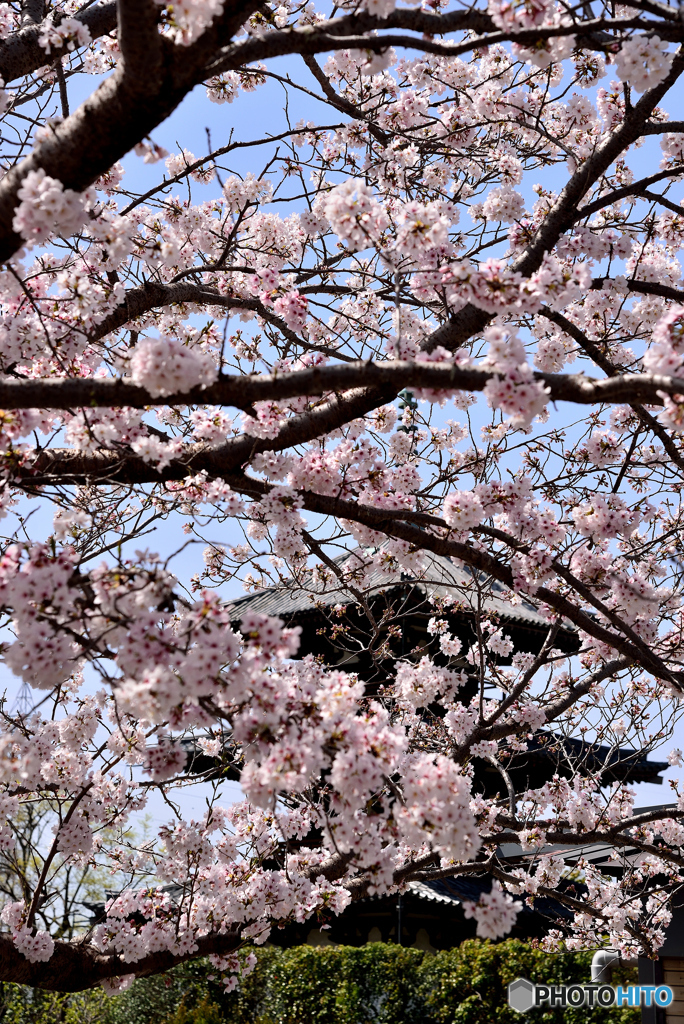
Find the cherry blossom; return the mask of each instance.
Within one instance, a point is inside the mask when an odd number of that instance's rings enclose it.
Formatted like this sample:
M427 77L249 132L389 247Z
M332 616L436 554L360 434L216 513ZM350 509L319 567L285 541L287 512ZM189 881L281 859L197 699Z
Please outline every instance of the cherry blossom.
M152 397L164 396L186 391L198 386L206 386L216 380L217 372L211 354L185 347L174 338L146 338L137 345L130 361L130 374L134 382L147 389Z
M70 189L64 189L61 182L45 174L44 169L29 172L18 193L20 201L14 216L13 226L29 243L44 242L56 232L68 235L77 230L84 224L87 216L83 197L77 192Z
M474 918L477 925L476 932L479 937L487 939L497 939L508 933L515 922L521 904L513 900L509 894L503 891L498 884L494 882L491 891L483 894L477 904L466 902L464 906L465 919Z
M672 55L666 52L664 45L657 35L650 38L640 37L624 40L616 57L617 72L621 81L627 82L638 92L642 92L657 85L668 75L672 62Z
M34 864L21 876L10 870L0 917L7 941L0 979L59 989L65 956L83 982L116 994L159 965L209 955L217 980L230 990L254 964L247 947L275 938L288 923L331 925L353 900L437 878L488 874L492 888L465 910L481 936L498 940L514 926L522 900L551 896L574 914L544 937L546 949L591 948L607 941L626 955L658 955L684 868L684 789L675 730L681 718L684 375L683 140L673 96L682 68L677 24L651 5L569 12L553 0L488 0L465 12L442 2L425 9L379 0L332 10L286 3L259 9L195 0L151 5L147 20L119 4L69 5L37 22L0 3L3 241L0 287L0 595L3 661L11 679L0 728L0 859L12 865L36 807L42 816ZM669 751L673 806L642 813L638 793L577 754L578 736L612 750L620 768L629 751ZM198 142L171 132L191 90L208 130ZM101 919L89 922L75 877L103 881ZM618 877L581 858L587 843L605 843L624 868ZM521 781L517 762L552 750L549 768ZM141 816L161 805L164 813L142 840ZM276 62L303 56L302 79Z

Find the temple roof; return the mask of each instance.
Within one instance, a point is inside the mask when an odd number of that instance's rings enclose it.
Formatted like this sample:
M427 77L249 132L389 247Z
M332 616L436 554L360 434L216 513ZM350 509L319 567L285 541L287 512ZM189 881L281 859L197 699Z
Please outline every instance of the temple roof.
M503 585L475 572L469 566L458 566L447 557L424 552L426 566L423 575L413 575L403 572L398 576L391 576L378 567L373 567L368 574L365 593L369 596L407 587L415 589L429 597L452 597L454 602L449 612L469 615L482 614L495 615L503 620L523 624L538 629L548 629L548 620L540 614L528 597L517 597L515 603L505 596L507 591ZM230 606L231 616L237 622L247 611L292 619L310 612L322 611L337 605L347 605L356 603L354 596L331 574L329 579L323 580L315 569L306 569L301 579L262 590L233 601ZM357 549L337 557L335 562L343 572L351 567L349 563L362 552L370 557L376 549ZM488 594L479 596L477 583L485 588ZM569 622L564 628L575 631Z
M428 635L427 620L437 612L429 599L451 597L451 605L438 613L449 621L450 630L464 642L464 652L477 638L476 621L480 617L495 618L511 637L515 651L539 652L551 625L529 596L513 595L505 586L466 566L456 564L449 558L428 552L424 554L424 572L387 574L378 564L371 565L364 578L364 597L372 604L379 600L396 606L390 621L401 622L401 639L392 642L397 651L388 657L386 668L399 657L414 656L416 651L442 660L437 641ZM355 596L339 580L332 570L321 575L318 568L305 568L300 577L237 599L228 608L236 626L247 612L281 617L287 625L303 626L299 658L311 653L324 656L327 664L351 669L367 682L372 680L374 671L382 680L382 671L364 659L363 649L349 645L344 653L345 636L350 634L364 616ZM567 762L580 763L587 773L599 773L603 786L617 781L661 783L660 773L669 768L666 762L649 761L645 753L624 747L614 749L599 743L542 731L527 740L527 750L511 752L505 766L517 788L543 784L557 773L568 775ZM477 771L478 786L487 795L495 795L503 785L498 769L481 761ZM356 548L335 558L336 567L348 574L360 556L367 563L384 548ZM580 647L579 633L571 622L564 621L553 645L570 655ZM325 629L326 621L336 620L335 606L346 608L341 642L329 639L334 630ZM463 700L470 694L464 690ZM464 658L462 668L468 669Z

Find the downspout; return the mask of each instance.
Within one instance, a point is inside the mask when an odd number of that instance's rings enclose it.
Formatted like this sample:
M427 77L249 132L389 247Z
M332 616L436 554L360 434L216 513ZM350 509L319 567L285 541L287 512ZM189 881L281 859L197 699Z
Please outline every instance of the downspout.
M597 984L610 984L612 979L612 972L613 968L620 960L620 955L617 950L604 948L596 951L593 956L591 966L591 982Z

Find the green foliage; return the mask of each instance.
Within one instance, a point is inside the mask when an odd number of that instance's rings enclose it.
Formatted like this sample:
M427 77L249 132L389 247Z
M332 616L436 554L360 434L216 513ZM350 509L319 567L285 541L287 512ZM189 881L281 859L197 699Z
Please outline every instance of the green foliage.
M211 972L207 961L194 961L182 965L164 974L138 980L125 992L109 1000L108 1011L100 1024L159 1024L163 1021L175 1024L205 1024L202 1018L195 1022L192 1018L175 1020L173 1015L183 1006L193 1010L215 988L207 981L207 974ZM209 1018L206 1024L215 1024Z
M183 1001L172 1016L168 1020L167 1024L224 1024L225 1019L220 1007L215 1003L210 1001L209 997L204 997L201 1002L190 1010Z
M280 953L273 950L268 958L262 956L257 968L240 990L228 998L230 1004L227 1018L239 1024L247 1021L262 1024L353 1024L425 1021L421 1009L421 971L425 957L424 952L397 946L377 943L361 947L315 948L303 946Z
M550 955L516 939L495 944L470 939L454 949L433 954L389 944L376 943L361 947L297 947L289 950L257 949L258 967L229 995L207 977L213 971L205 960L180 966L162 976L138 980L127 992L109 999L98 990L73 996L42 994L20 986L3 985L0 1024L562 1024L639 1024L640 1010L624 1008L538 1009L522 1017L507 1007L507 984L519 976L541 983L565 984L588 982L592 951ZM636 982L636 970L626 968L614 982L627 984Z
M70 995L48 992L17 985L0 983L0 1021L4 1024L102 1024L106 1020L110 1001L101 989Z
M548 955L526 943L516 940L493 944L470 940L453 950L441 952L424 960L421 982L426 1011L423 1019L435 1024L517 1024L524 1020L536 1024L554 1024L561 1021L565 1024L638 1024L641 1011L627 1008L566 1008L560 1009L538 1008L523 1018L507 1006L507 985L520 976L541 984L558 984L585 983L589 981L592 951ZM636 969L623 969L620 976L615 974L615 984L628 984L637 982Z
M226 1020L234 1024L524 1024L616 1024L639 1024L640 1011L626 1008L564 1009L538 1009L523 1018L507 1006L507 983L521 976L542 983L566 984L589 981L592 952L548 955L517 939L495 944L470 939L454 949L433 955L389 944L372 944L362 947L297 948L285 951L269 950L259 951L259 965L238 990L222 1000ZM618 983L636 982L636 971L625 971Z

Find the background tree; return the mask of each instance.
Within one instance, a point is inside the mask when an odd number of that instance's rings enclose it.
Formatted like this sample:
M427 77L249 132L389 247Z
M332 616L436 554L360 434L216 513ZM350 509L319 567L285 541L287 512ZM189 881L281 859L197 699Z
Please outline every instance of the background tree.
M668 898L681 884L684 795L669 809L633 813L633 791L603 786L581 761L544 786L487 797L477 787L477 764L486 760L505 778L508 758L542 727L564 734L582 725L613 745L653 746L673 727L683 686L681 592L684 355L683 214L669 192L684 175L684 123L668 116L684 65L680 8L649 0L621 4L491 0L486 8L432 0L419 9L376 0L316 10L313 3L124 0L84 5L0 4L4 174L0 182L0 345L4 537L0 576L7 667L37 690L32 713L5 715L0 740L0 839L8 865L22 863L16 832L37 800L54 818L2 911L0 978L69 992L101 983L108 992L205 953L233 985L239 945L266 940L272 924L337 913L353 899L415 880L488 871L495 887L471 910L481 935L498 937L515 921L515 894L554 894L576 911L571 945L594 945L604 935L627 953L656 951L669 917ZM350 596L367 615L367 647L378 668L372 693L356 675L311 658L297 661L298 632L252 610L234 630L228 588L237 577L250 589L272 581ZM467 568L480 606L475 639L465 650L448 623L464 587L446 584L427 627L440 654L398 649L399 622L375 617L373 597L384 583L428 573L435 555ZM282 129L274 136L231 137L199 159L185 148L169 157L149 136L198 85L227 117L247 93L276 81L284 90ZM70 938L44 916L55 870L86 870L105 863L117 882L103 922ZM566 890L563 860L542 850L557 842L638 849L618 880L580 863L584 896ZM498 599L533 602L549 625L537 652L517 652L486 603L496 585ZM170 821L154 839L134 844L126 831L154 790L168 803ZM151 189L129 189L120 161L132 150L160 171ZM184 821L173 791L197 786L196 819ZM496 852L513 840L530 856L514 870ZM238 773L247 800L230 806L223 780ZM254 153L254 172L239 176L230 165L243 149ZM192 737L210 767L185 772ZM557 638L570 629L578 641L572 653ZM152 530L160 555L141 549ZM205 560L187 569L199 543Z

